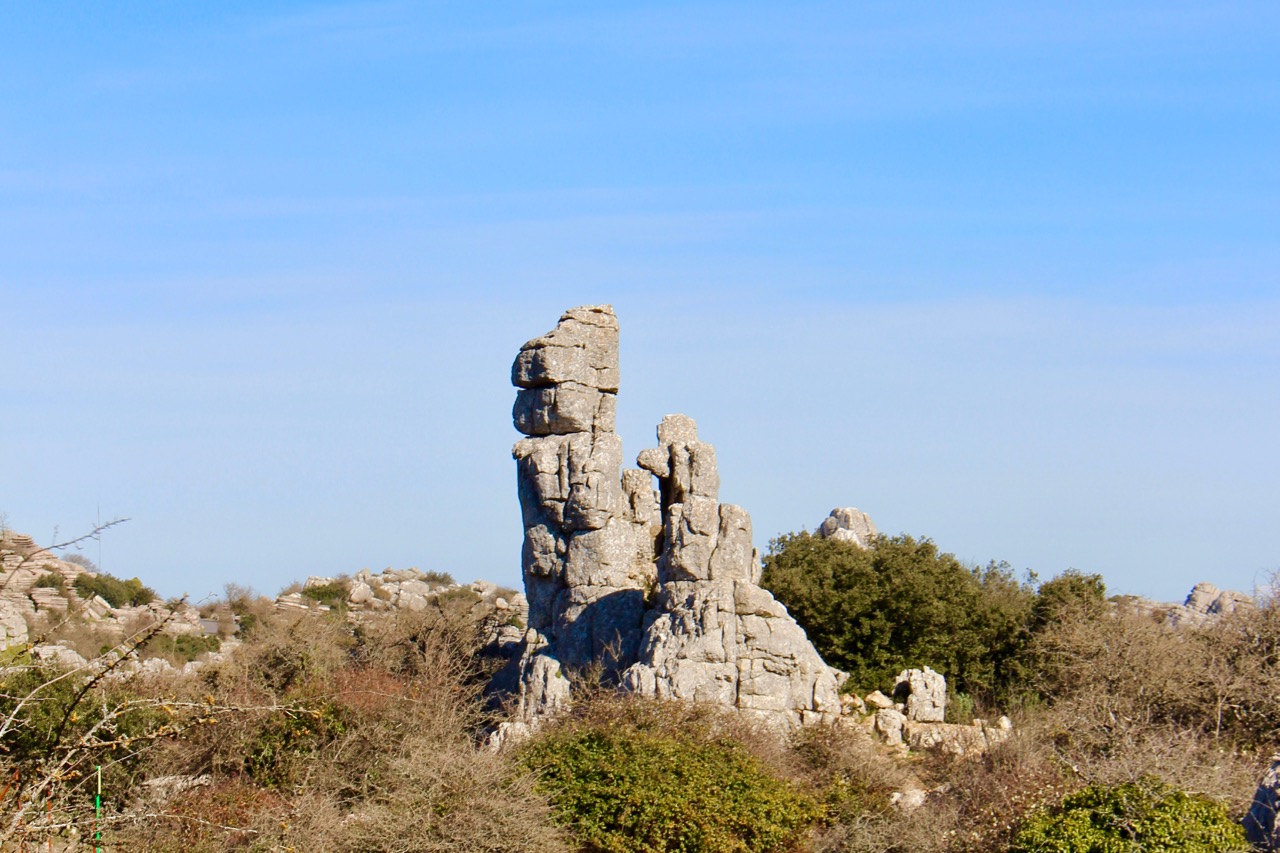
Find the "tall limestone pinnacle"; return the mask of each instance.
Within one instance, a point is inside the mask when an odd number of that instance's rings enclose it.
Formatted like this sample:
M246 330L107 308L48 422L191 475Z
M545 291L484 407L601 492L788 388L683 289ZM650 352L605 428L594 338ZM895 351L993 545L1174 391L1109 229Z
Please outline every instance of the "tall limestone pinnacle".
M565 670L597 665L609 680L640 694L721 704L789 724L807 723L839 715L836 672L828 668L783 606L758 585L761 568L746 510L718 501L719 478L713 446L699 439L694 421L682 415L667 415L657 429L659 446L640 453L638 469L621 470L622 446L614 427L618 386L618 322L610 306L584 306L567 311L554 330L523 345L513 367L512 379L518 390L512 418L524 437L514 447L525 535L522 560L530 622L518 666L518 714L528 723L570 700Z

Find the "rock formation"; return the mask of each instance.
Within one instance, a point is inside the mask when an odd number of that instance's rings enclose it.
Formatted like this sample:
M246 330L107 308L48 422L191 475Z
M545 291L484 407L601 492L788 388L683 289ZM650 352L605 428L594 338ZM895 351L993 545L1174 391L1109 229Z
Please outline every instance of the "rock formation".
M639 454L640 470L621 470L622 446L613 424L619 379L616 317L607 305L568 310L554 331L525 343L516 359L511 379L519 389L512 419L525 437L514 446L525 534L522 563L529 608L529 628L518 664L518 714L527 721L569 700L565 668L599 666L605 678L643 695L717 703L793 725L840 714L835 671L827 667L784 607L758 585L761 568L746 510L718 502L719 479L713 446L698 439L695 422L681 415L667 416L658 428L658 447Z
M653 608L647 613L639 661L625 672L624 686L644 695L714 703L804 723L840 714L835 673L822 660L799 626L771 594L758 585L762 563L752 543L751 519L743 508L718 502L719 479L713 447L698 439L695 422L683 415L666 416L657 430L660 447L640 453L639 464L658 478L664 544L657 563L658 585Z
M904 703L907 720L915 722L943 722L945 715L946 691L946 678L927 666L922 669L908 669L898 675L893 693L895 699Z
M1230 590L1222 590L1211 582L1200 582L1195 585L1182 603L1161 602L1139 597L1127 599L1127 603L1138 611L1160 618L1172 627L1187 627L1196 628L1208 626L1239 610L1246 610L1257 606L1256 596Z
M184 634L199 635L202 631L198 611L185 603L172 608L157 600L145 605L114 607L98 595L85 599L76 591L76 580L83 575L97 577L79 564L59 559L53 551L39 547L29 535L3 529L0 533L0 649L27 644L32 639L31 626L39 623L48 628L50 618L58 622L70 613L102 630L105 638L117 643L133 627L144 622L164 621L163 633L173 636Z
M1250 807L1243 820L1243 825L1249 841L1256 849L1269 851L1280 850L1280 829L1277 825L1276 817L1280 804L1280 754L1272 757L1272 763L1261 779Z
M817 533L821 538L851 542L861 548L867 548L878 534L878 530L868 514L854 507L834 508L828 518L824 519L818 528Z

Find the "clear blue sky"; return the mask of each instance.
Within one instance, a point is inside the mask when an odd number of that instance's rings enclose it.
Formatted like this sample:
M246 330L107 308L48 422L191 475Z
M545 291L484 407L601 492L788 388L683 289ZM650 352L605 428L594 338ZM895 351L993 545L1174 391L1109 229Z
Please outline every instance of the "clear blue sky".
M45 539L86 529L98 515L132 517L101 543L104 569L198 598L233 580L269 593L305 575L414 565L517 585L521 536L511 446L509 365L518 347L574 304L612 302L624 324L620 430L632 458L667 411L692 414L720 453L724 497L753 512L758 546L780 532L816 526L834 505L861 506L887 531L926 535L971 563L1002 559L1049 577L1070 566L1104 574L1113 590L1179 599L1198 579L1247 590L1280 564L1280 4L1199 2L1038 4L730 3L43 3L0 5L0 394L0 506L11 526Z

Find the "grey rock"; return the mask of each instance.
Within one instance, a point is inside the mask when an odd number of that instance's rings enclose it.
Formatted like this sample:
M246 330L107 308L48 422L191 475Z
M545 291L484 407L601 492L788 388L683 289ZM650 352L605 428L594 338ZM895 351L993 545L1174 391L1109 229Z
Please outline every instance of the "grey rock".
M638 470L621 471L622 445L614 429L618 383L617 320L608 306L590 306L565 312L555 330L523 345L511 371L518 390L512 421L525 436L513 448L525 534L522 561L529 629L512 679L518 686L517 717L528 722L569 701L567 671L595 664L628 690L656 697L716 703L790 726L835 719L841 714L836 672L827 667L786 609L758 584L762 564L753 543L750 516L742 508L718 502L720 482L714 447L699 439L695 421L683 415L667 415L657 429L659 446L638 454Z
M893 792L889 798L891 804L902 813L909 814L914 812L925 805L929 793L919 786L910 786L898 791Z
M882 708L875 713L874 720L874 729L889 746L900 745L904 743L904 728L906 724L906 717L900 712L891 708Z
M908 719L915 722L943 722L945 715L946 691L945 677L926 666L922 669L908 669L899 674L896 680L893 694L895 698L905 703L905 711Z
M357 605L365 603L374 597L373 589L366 583L358 581L353 584L348 596L350 602Z
M35 615L35 609L30 598L20 593L11 593L5 589L5 594L0 596L0 649L27 644L30 638L27 617Z
M854 507L835 508L820 525L817 532L821 538L851 542L861 548L867 548L878 534L878 530L868 514Z
M1272 757L1271 765L1262 776L1250 807L1242 823L1248 839L1257 849L1271 851L1280 850L1280 830L1276 821L1277 811L1280 807L1280 754Z
M1201 613L1208 613L1212 604L1219 598L1222 592L1216 585L1208 582L1202 582L1195 585L1185 600L1184 606Z
M876 690L866 696L865 701L867 706L878 709L890 709L894 707L894 700L886 696L881 691Z
M517 429L528 436L513 447L525 537L521 556L529 626L536 631L541 646L524 650L527 661L520 679L522 707L537 708L559 696L547 692L547 679L532 678L548 665L535 663L534 656L576 669L603 660L607 676L614 676L635 660L644 617L644 595L655 579L653 559L658 519L652 488L634 473L621 474L622 445L613 428L618 382L618 325L609 306L589 306L565 312L555 330L524 344L512 368L512 380L519 389L513 417Z
M863 700L855 694L850 693L840 695L841 708L843 713L865 715L868 710L867 706Z

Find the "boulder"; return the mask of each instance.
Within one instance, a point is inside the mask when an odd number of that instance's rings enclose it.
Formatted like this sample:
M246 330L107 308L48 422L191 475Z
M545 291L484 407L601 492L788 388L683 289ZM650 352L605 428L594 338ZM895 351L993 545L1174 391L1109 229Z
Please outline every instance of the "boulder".
M1276 819L1277 811L1280 807L1280 754L1272 757L1271 765L1262 776L1250 807L1242 823L1249 841L1258 849L1269 851L1280 850L1280 830L1277 826Z
M893 708L885 708L877 711L874 716L874 731L890 746L900 745L904 743L904 730L906 723L906 716Z
M867 548L878 534L878 530L868 514L854 507L834 508L830 514L819 526L817 532L821 538L850 542L860 548Z
M881 691L877 690L869 694L865 698L865 704L870 707L877 709L890 709L894 707L894 700L886 696Z
M945 716L946 690L945 677L926 666L922 669L908 669L898 675L893 693L895 699L905 704L905 712L908 719L917 722L942 722Z

